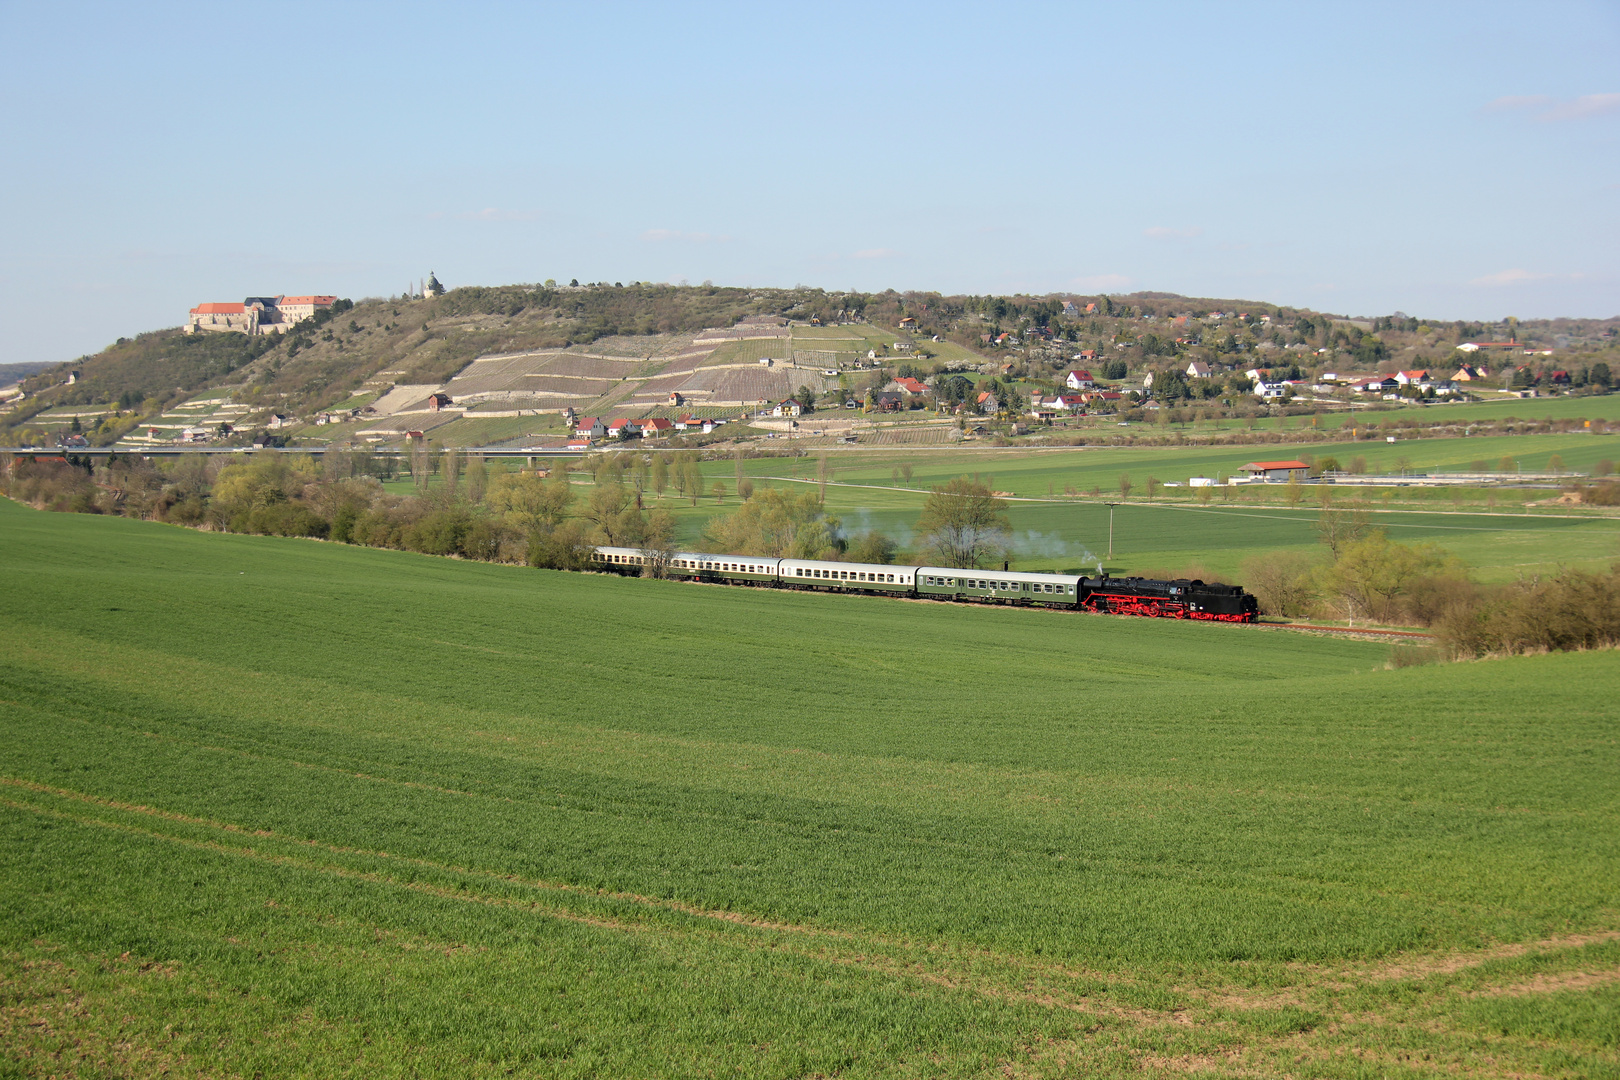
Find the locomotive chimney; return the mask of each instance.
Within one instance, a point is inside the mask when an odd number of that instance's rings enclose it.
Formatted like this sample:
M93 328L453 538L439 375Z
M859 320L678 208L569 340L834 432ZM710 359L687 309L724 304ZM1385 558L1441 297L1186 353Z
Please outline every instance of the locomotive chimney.
M1003 568L1003 572L1008 572L1009 568L1009 562L1004 560Z

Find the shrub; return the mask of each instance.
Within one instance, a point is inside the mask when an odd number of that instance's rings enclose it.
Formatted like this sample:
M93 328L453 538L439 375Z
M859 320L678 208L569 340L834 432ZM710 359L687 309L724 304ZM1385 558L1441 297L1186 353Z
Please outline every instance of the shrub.
M1602 575L1570 570L1549 579L1532 580L1474 596L1471 602L1450 607L1436 622L1441 643L1455 657L1620 646L1620 566Z

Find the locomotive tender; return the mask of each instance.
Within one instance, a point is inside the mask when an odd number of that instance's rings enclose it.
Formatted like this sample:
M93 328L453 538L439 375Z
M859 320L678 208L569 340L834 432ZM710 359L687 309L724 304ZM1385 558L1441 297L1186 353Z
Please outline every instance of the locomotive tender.
M898 566L675 551L662 561L665 577L720 583L1015 605L1052 607L1139 616L1233 622L1255 622L1257 602L1240 587L1183 579L1171 581L1102 575L1095 577L920 566ZM638 548L597 547L592 562L601 571L640 576L655 557Z

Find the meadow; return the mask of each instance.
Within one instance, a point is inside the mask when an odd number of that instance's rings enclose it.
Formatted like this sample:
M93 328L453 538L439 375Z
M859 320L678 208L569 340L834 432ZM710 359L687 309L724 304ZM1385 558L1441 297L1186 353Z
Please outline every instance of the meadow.
M123 519L37 513L0 501L0 980L0 1075L559 1076L1395 1075L1620 1076L1620 836L1614 767L1620 671L1606 652L1389 670L1386 645L1273 630L813 595L548 572L295 540L201 533Z
M1230 475L1250 461L1287 457L1289 448L1172 446L1045 449L837 450L827 455L826 505L850 534L877 528L908 546L928 488L964 474L977 475L1011 496L1012 564L1017 569L1093 570L1100 560L1114 574L1155 572L1194 565L1235 578L1246 560L1278 550L1317 551L1320 500L1365 509L1369 522L1402 543L1434 542L1470 564L1480 581L1507 581L1564 568L1604 569L1620 557L1620 521L1610 512L1579 506L1530 506L1557 495L1556 489L1306 486L1291 506L1285 484L1215 491L1205 503L1192 488L1160 488L1147 499L1147 480ZM1457 439L1313 447L1318 456L1351 451L1393 457L1397 447L1414 460L1413 469L1466 469L1478 454L1494 463L1512 451L1541 464L1560 449L1572 468L1590 468L1605 457L1620 458L1620 436L1570 434ZM735 461L705 461L705 491L718 480L733 494L720 503L707 496L694 507L670 493L648 501L676 514L681 544L697 545L708 518L735 507ZM747 458L742 471L759 486L815 486L822 468L819 456ZM1120 475L1132 477L1132 495L1121 498ZM1109 558L1109 502L1113 502L1113 557Z

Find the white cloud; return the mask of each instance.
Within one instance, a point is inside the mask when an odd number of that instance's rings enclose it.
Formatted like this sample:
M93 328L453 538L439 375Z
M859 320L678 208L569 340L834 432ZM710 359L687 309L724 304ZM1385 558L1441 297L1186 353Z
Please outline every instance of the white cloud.
M1085 276L1073 278L1068 283L1072 288L1089 292L1110 292L1123 290L1132 283L1132 279L1125 275L1114 273Z
M1582 119L1620 111L1620 93L1601 93L1581 96L1570 101L1559 103L1536 118L1539 122L1548 122Z
M1536 108L1543 107L1552 103L1553 99L1545 95L1500 96L1483 107L1485 112L1506 112L1524 108Z
M1575 282L1585 280L1588 275L1582 272L1575 272L1558 274L1533 272L1520 268L1511 268L1469 280L1470 285L1478 287L1500 287L1542 281L1564 281Z
M895 250L887 248L862 249L853 253L853 257L859 259L882 259L895 257L900 253Z
M1150 238L1159 239L1191 239L1202 235L1204 231L1202 227L1190 227L1180 229L1162 226L1155 226L1144 230L1144 235Z
M1595 93L1568 99L1556 99L1546 95L1505 96L1496 99L1486 105L1483 111L1492 113L1527 112L1535 122L1550 123L1586 119L1620 111L1620 93Z

